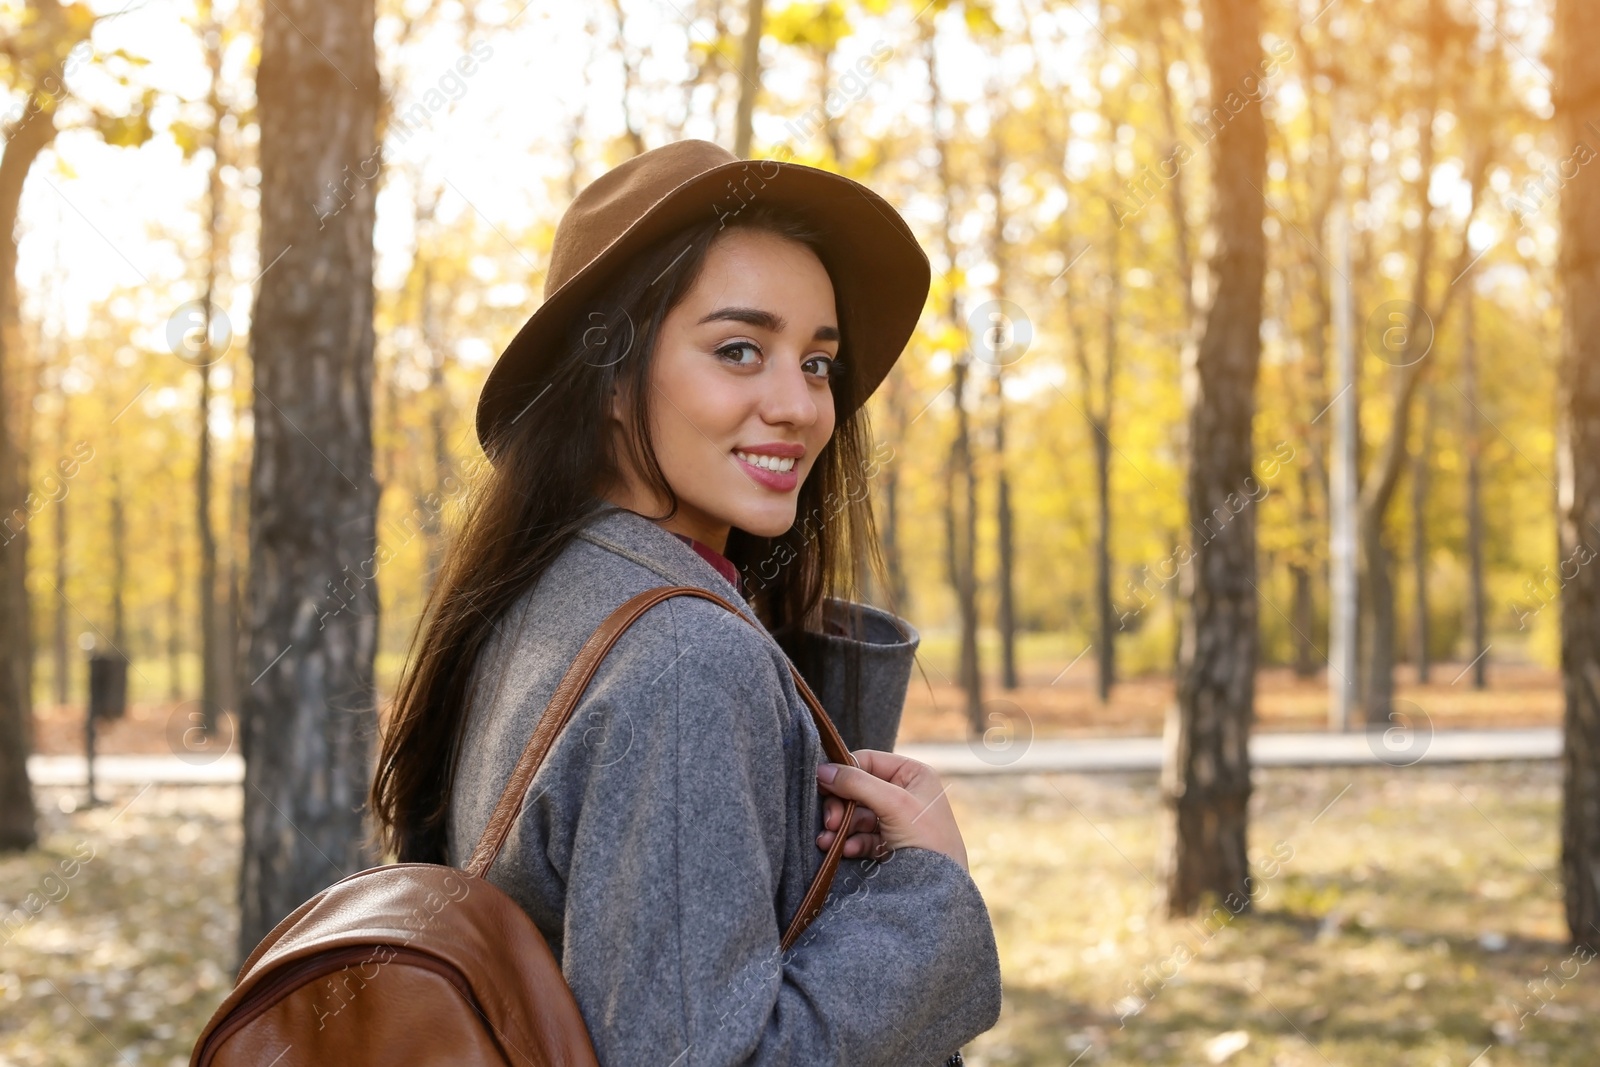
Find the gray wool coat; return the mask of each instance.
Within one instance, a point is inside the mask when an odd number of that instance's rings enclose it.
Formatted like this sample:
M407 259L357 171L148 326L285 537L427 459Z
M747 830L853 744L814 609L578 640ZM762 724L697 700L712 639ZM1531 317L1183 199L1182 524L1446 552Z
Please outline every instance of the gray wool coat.
M1001 1005L1000 969L990 917L978 887L957 862L931 849L904 846L882 861L842 859L824 911L786 954L778 944L820 864L821 805L814 768L826 760L817 731L771 636L707 600L675 598L650 609L613 647L538 774L489 880L521 904L547 939L575 996L603 1067L694 1067L739 1064L936 1065L997 1021ZM669 583L713 589L755 618L733 587L681 540L636 512L607 508L595 517L505 617L478 664L477 687L456 761L449 828L449 861L464 866L542 710L581 644L611 610L636 592ZM829 666L817 695L829 713L851 719L851 746L892 748L918 637L902 620L868 608L868 622L851 635L818 638L840 652L850 640L865 642L865 680L856 712L838 707L843 691Z

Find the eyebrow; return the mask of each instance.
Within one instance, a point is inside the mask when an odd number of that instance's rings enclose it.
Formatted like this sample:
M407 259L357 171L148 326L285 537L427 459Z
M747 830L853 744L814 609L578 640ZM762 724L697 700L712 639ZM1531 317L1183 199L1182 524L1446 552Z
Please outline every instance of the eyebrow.
M697 325L719 320L740 322L759 327L774 333L781 333L786 329L787 323L785 319L774 313L762 309L745 307L723 307L710 312L697 322ZM840 332L836 327L823 325L817 328L813 337L816 341L840 341Z

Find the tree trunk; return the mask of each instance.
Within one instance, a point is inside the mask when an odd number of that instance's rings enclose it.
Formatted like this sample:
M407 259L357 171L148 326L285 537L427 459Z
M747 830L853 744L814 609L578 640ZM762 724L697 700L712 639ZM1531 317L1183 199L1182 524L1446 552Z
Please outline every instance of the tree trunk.
M372 0L280 0L264 9L259 71L261 261L268 264L255 293L250 341L254 386L247 609L249 640L240 710L245 771L239 948L242 957L293 908L332 882L375 861L362 825L376 722L374 678L378 596L371 570L376 553L376 487L372 452L374 199L380 169L377 130L379 92Z
M1475 331L1475 279L1470 274L1463 281L1463 342L1461 390L1465 403L1462 409L1466 459L1467 547L1469 575L1469 628L1471 636L1473 687L1480 691L1487 686L1486 617L1487 608L1484 578L1484 537L1481 492L1481 431L1477 406L1477 369Z
M1108 703L1115 681L1115 612L1111 590L1111 548L1110 449L1109 428L1102 420L1091 420L1096 483L1095 600L1099 634L1097 654L1097 695L1101 704Z
M1110 466L1114 379L1119 353L1117 326L1121 316L1122 277L1121 226L1109 233L1107 273L1109 285L1104 311L1100 401L1098 409L1090 408L1096 464L1097 520L1096 576L1097 608L1100 619L1101 643L1098 660L1098 695L1102 704L1107 703L1116 681L1114 632L1111 622L1115 612L1111 597L1111 574L1113 563L1111 546L1112 516L1111 511ZM1087 380L1088 369L1085 363L1085 402L1089 402ZM1183 268L1186 279L1192 275L1186 260ZM1180 228L1180 240L1186 240Z
M429 391L428 424L433 465L432 492L438 502L436 506L429 506L426 493L416 492L416 506L420 514L425 554L425 567L423 591L424 603L435 582L444 558L445 549L444 512L448 495L448 483L452 476L448 437L450 398L445 374L448 346L440 331L433 291L434 281L432 253L427 251L428 258L423 267L419 298L420 328L428 361Z
M1001 684L1007 690L1017 689L1013 516L1006 465L1006 420L1003 376L1005 365L1015 355L995 344L991 349L991 365L994 412L993 440L995 448L997 552L997 623L1001 657ZM1000 315L1007 316L1005 305L1007 286L1003 183L1004 159L1001 135L997 118L990 134L989 179L990 193L995 205L991 237L991 259L997 268L994 295ZM990 99L998 114L1003 105L1001 94L991 90ZM1016 343L1013 333L1007 335L1005 345ZM1007 321L1003 327L1011 331L1016 325Z
M1359 676L1361 716L1368 726L1381 726L1391 721L1394 683L1395 649L1397 630L1391 567L1391 554L1385 539L1381 515L1373 515L1371 523L1364 508L1359 518L1359 559L1363 578L1359 608L1362 623L1360 637L1362 652Z
M110 467L111 492L109 526L112 570L110 642L114 651L131 661L133 657L128 647L126 631L126 599L128 551L126 513L126 492L122 465L123 439L120 433L114 437Z
M1415 617L1414 621L1415 660L1418 684L1427 684L1430 676L1427 519L1426 512L1433 417L1433 395L1430 390L1424 398L1418 436L1418 449L1411 464L1412 485L1413 553Z
M67 705L70 699L71 645L69 637L69 605L66 594L70 491L56 503L53 514L55 558L54 563L54 583L55 589L53 627L54 696L58 708ZM65 454L71 446L68 440L67 406L63 397L58 436L60 451Z
M1120 316L1121 278L1121 227L1113 226L1109 233L1105 274L1110 283L1103 307L1103 357L1098 376L1092 369L1084 326L1075 312L1080 305L1070 276L1067 282L1067 315L1080 381L1080 406L1092 443L1096 490L1096 523L1094 597L1098 635L1096 640L1097 696L1102 705L1108 702L1116 680L1115 653L1116 634L1124 623L1114 608L1111 590L1113 561L1110 542L1112 525L1110 478L1112 396L1118 349L1116 326ZM1099 399L1095 395L1095 378L1099 377ZM1120 124L1120 117L1112 122L1113 129ZM1115 218L1115 206L1108 205Z
M1248 737L1251 729L1258 638L1257 623L1255 508L1239 505L1242 488L1253 473L1252 428L1260 342L1265 246L1262 230L1267 136L1262 108L1252 102L1219 129L1211 144L1215 248L1210 269L1214 292L1195 357L1188 422L1187 509L1194 545L1184 579L1184 618L1176 701L1169 716L1164 793L1175 814L1166 863L1166 909L1174 917L1191 913L1212 893L1236 912L1248 909L1247 807L1251 789ZM1259 0L1203 0L1204 48L1215 95L1256 76L1261 60ZM1218 529L1213 515L1232 515Z
M1096 615L1096 693L1101 704L1108 703L1116 678L1116 636L1123 624L1114 606L1111 589L1112 556L1110 546L1112 521L1110 485L1111 428L1109 424L1113 367L1108 361L1102 368L1102 403L1096 404L1086 333L1077 310L1086 303L1080 300L1069 275L1065 302L1072 347L1078 366L1080 385L1080 407L1092 445L1096 490L1095 572L1093 597ZM1113 228L1107 274L1115 275L1118 269L1116 251L1120 231ZM1108 336L1104 352L1108 360L1115 357L1115 342ZM1106 322L1108 329L1115 316L1109 312ZM1114 287L1110 297L1115 300L1120 290Z
M889 605L893 611L904 616L908 614L908 585L901 546L899 465L892 460L883 467L881 496L883 511L883 524L881 542L887 576ZM892 441L903 442L908 428L902 395L901 376L891 375L880 391L884 394L884 407Z
M1441 0L1428 0L1426 68L1432 71L1419 130L1419 169L1412 191L1420 214L1409 308L1388 313L1394 328L1383 335L1387 347L1390 332L1401 338L1393 353L1395 370L1389 433L1361 485L1359 497L1359 556L1364 618L1382 631L1363 634L1363 657L1357 685L1362 694L1361 713L1370 727L1390 721L1394 686L1393 673L1395 632L1392 576L1383 539L1385 518L1408 456L1409 425L1415 392L1430 361L1427 357L1434 338L1443 327L1460 287L1448 284L1437 305L1430 308L1430 274L1436 247L1428 188L1436 157L1434 127L1448 26ZM1458 279L1475 258L1467 237L1481 199L1480 191L1491 154L1480 123L1467 123L1473 149L1466 177L1471 198L1468 215L1461 230L1458 256L1449 277Z
M763 32L764 0L747 0L746 22L740 57L740 92L737 108L734 154L742 159L750 158L754 105L760 90L761 74L759 48Z
M0 851L30 848L37 842L36 820L26 762L32 743L31 673L32 665L31 610L26 582L28 538L23 460L27 443L13 423L13 391L21 358L17 282L17 218L24 183L31 166L55 135L52 101L29 94L22 119L6 125L3 153L0 157L0 514L6 517L0 528Z
M1185 337L1191 342L1198 332L1198 311L1195 298L1195 275L1185 182L1184 167L1178 166L1167 184L1169 206L1174 228L1175 249L1184 314ZM1168 55L1166 16L1169 12L1182 23L1183 3L1179 0L1162 8L1157 14L1155 40L1159 76L1156 80L1161 92L1161 110L1166 138L1162 153L1163 160L1173 158L1181 141L1177 126L1177 108L1171 84L1172 63Z
M632 103L639 80L638 62L630 52L625 32L625 13L620 0L611 0L617 31L617 54L623 68L623 81L621 105L621 117L633 154L640 155L647 149L634 113Z
M953 543L954 575L960 621L960 642L957 680L966 695L966 715L972 737L981 737L985 728L982 711L982 683L977 642L978 634L975 563L976 551L976 476L972 454L968 411L965 398L967 380L970 374L970 354L963 351L954 363L952 388L956 407L956 432L951 448L950 464L960 496L951 495L948 504L954 518L955 539Z
M1329 424L1320 421L1332 408L1327 382L1328 348L1331 341L1332 303L1328 265L1321 252L1302 242L1301 264L1308 278L1304 284L1312 299L1313 315L1302 336L1306 357L1303 361L1303 406L1306 416L1299 429L1310 453L1298 472L1299 492L1297 519L1300 529L1299 561L1290 568L1294 591L1291 612L1296 627L1294 668L1297 678L1313 678L1323 659L1313 636L1316 628L1315 587L1326 572L1319 564L1317 541L1326 534L1325 520L1330 516ZM1329 162L1327 150L1313 155L1319 167L1311 171L1308 233L1325 235L1337 188L1338 164ZM1327 144L1332 140L1327 131L1330 119L1316 108L1310 110L1312 142ZM1303 26L1297 26L1297 37L1311 77L1317 76L1315 54L1303 38ZM1320 494L1322 523L1315 502ZM1323 183L1320 191L1315 187L1319 172Z
M223 180L222 122L224 114L218 90L222 77L222 26L213 17L211 0L203 0L202 25L210 77L208 99L212 122L211 137L212 159L208 178L207 251L206 279L203 300L203 330L198 370L200 382L196 499L197 530L199 549L198 602L200 618L200 678L201 722L208 736L217 734L222 695L219 631L217 625L217 550L211 515L212 451L209 429L211 406L211 365L222 354L214 352L212 315L221 261L225 253L221 231Z
M1567 559L1582 546L1594 546L1600 523L1600 172L1582 167L1560 192L1561 242L1559 265L1563 299L1561 399L1562 429L1558 445L1560 558ZM1600 568L1585 565L1562 590L1561 659L1565 695L1561 864L1565 891L1565 914L1572 942L1592 948L1600 945ZM1600 67L1592 59L1600 50L1600 8L1584 0L1556 0L1553 43L1558 90L1554 95L1561 135L1572 144L1592 138L1589 127L1600 122Z
M997 624L1000 634L1002 662L1002 686L1008 690L1015 690L1019 684L1017 667L1016 644L1017 631L1014 586L1014 513L1011 505L1008 476L1002 467L997 472L997 523L999 582L999 602L997 612ZM1003 415L997 415L996 448L1003 456L1004 444L1004 432Z
M971 736L980 738L985 728L982 710L982 681L977 639L978 622L976 592L976 475L971 449L971 436L966 391L971 365L971 350L963 339L962 350L953 358L951 387L956 423L945 476L947 553L948 573L956 594L960 631L957 681L965 693L965 712ZM926 20L920 23L930 90L930 115L937 157L937 179L943 201L941 247L946 265L954 265L956 257L950 222L954 213L954 186L949 164L949 146L940 121L942 97L931 30ZM958 291L952 286L946 311L948 326L965 339L968 331L961 317Z
M183 567L184 546L179 524L173 520L168 536L174 585L168 605L168 646L167 650L169 682L168 691L169 701L175 706L182 701L181 674L181 657L183 649L182 600L184 578Z
M240 546L248 541L248 486L246 477L242 477L237 464L229 463L229 491L230 500L227 529L229 546L226 624L224 644L225 668L223 674L223 706L234 713L236 718L240 716L241 676L247 653L244 630L243 587L247 577L245 570L248 565L246 554ZM238 736L238 724L236 720L234 736Z
M1316 672L1316 651L1310 636L1315 626L1315 609L1311 575L1308 568L1300 564L1291 564L1290 569L1293 592L1291 606L1291 617L1294 623L1294 644L1295 648L1293 668L1296 676L1303 679L1313 677Z

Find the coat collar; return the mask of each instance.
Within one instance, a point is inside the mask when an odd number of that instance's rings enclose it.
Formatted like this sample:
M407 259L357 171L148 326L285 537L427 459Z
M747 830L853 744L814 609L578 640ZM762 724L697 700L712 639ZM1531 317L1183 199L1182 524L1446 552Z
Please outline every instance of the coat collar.
M617 505L604 504L577 536L644 566L661 576L666 583L697 586L719 594L752 619L756 617L747 600L708 562L702 558L688 545L655 522L635 512Z

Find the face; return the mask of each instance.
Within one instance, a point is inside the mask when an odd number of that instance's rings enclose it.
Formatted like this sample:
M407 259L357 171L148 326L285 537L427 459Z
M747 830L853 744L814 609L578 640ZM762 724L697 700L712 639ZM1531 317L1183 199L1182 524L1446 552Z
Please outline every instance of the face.
M766 538L781 534L795 523L798 492L833 430L835 418L830 384L840 344L833 287L823 264L807 246L768 232L733 229L714 241L695 286L661 324L650 374L649 418L656 459L680 503L676 516L662 525L724 551L731 527ZM644 514L659 515L666 510L631 469L609 499ZM611 400L614 431L623 432L627 408L620 392Z

